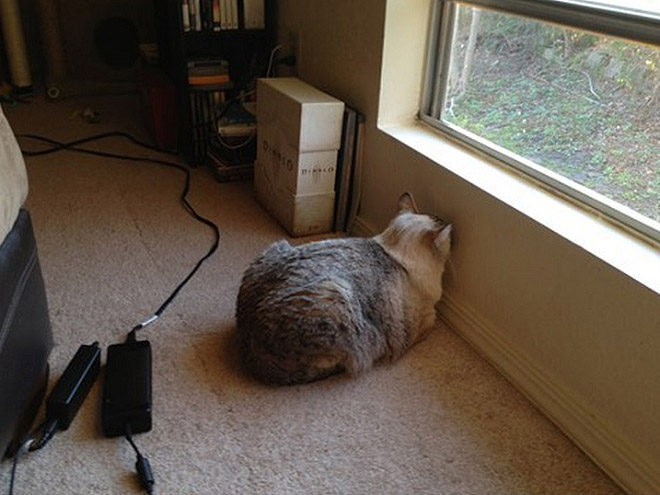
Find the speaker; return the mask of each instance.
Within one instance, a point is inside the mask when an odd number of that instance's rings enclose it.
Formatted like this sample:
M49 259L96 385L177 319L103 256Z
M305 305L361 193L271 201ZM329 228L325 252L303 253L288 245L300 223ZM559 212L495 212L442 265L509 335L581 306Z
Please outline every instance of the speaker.
M59 0L59 20L62 46L65 57L67 79L107 82L135 81L139 62L139 45L143 43L154 43L156 38L155 32L153 6L151 0L65 0Z

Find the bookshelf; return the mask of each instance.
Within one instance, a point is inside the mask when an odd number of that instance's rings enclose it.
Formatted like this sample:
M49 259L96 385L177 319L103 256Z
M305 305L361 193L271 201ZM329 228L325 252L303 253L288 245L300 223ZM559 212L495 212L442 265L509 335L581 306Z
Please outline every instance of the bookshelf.
M175 85L178 128L178 149L189 164L194 166L206 163L209 141L217 131L214 121L214 112L219 101L233 99L241 90L253 88L255 78L265 76L274 40L274 33L276 5L276 0L260 0L264 5L264 18L263 27L247 29L244 14L246 5L256 0L234 0L236 7L235 24L220 26L219 22L213 23L212 10L213 0L199 0L203 21L196 27L189 17L186 21L190 28L184 27L184 0L154 0L155 20L159 49L160 67L168 75ZM226 61L231 87L189 84L188 62L201 59L214 59ZM222 9L232 1L218 0Z

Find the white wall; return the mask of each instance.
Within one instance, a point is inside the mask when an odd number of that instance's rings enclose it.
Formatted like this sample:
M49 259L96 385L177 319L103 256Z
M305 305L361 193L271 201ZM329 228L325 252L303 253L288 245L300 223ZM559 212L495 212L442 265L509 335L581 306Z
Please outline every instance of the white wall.
M559 235L572 221L570 216L553 227L538 222L547 209L535 216L506 198L505 185L539 192L518 175L495 169L489 172L503 180L489 192L485 162L478 155L470 154L445 141L443 153L418 152L399 140L401 124L413 124L424 63L423 53L430 0L279 0L278 37L284 42L292 31L299 34L302 55L298 71L301 78L357 107L367 118L363 200L358 223L363 232L382 228L394 212L396 200L403 190L412 190L421 209L449 218L454 224L453 269L449 272L444 317L526 393L622 485L635 493L660 493L660 297L654 284L642 284L584 248L568 236ZM648 271L660 265L660 253L656 247L641 246L655 265L648 265ZM558 197L549 199L565 209L575 208ZM614 254L625 260L625 251ZM595 217L590 222L603 222Z

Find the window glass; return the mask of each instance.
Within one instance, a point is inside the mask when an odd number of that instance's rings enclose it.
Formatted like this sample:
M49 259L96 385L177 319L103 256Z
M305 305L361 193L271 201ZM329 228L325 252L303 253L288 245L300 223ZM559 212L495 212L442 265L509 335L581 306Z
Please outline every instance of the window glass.
M536 164L551 174L558 174L573 183L587 188L639 213L654 222L660 222L660 49L655 46L566 27L506 13L457 4L446 40L448 58L444 64L444 75L435 79L437 100L434 117L442 123L478 136Z

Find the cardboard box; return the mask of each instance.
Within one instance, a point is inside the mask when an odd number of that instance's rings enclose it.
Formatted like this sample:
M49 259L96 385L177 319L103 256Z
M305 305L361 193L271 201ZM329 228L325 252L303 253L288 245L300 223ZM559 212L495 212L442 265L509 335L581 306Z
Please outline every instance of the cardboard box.
M287 231L290 235L295 237L328 232L332 230L334 216L335 192L300 195L295 195L288 190L276 187L269 174L269 168L257 160L254 167L255 175L255 187L257 196L263 206Z
M259 79L257 86L257 158L255 164L255 186L257 198L269 213L275 217L292 236L302 236L332 231L334 216L336 166L342 131L344 103L296 78Z
M296 78L259 79L257 86L257 161L267 168L275 189L285 190L294 195L304 195L334 192L337 153L340 146L344 103Z

